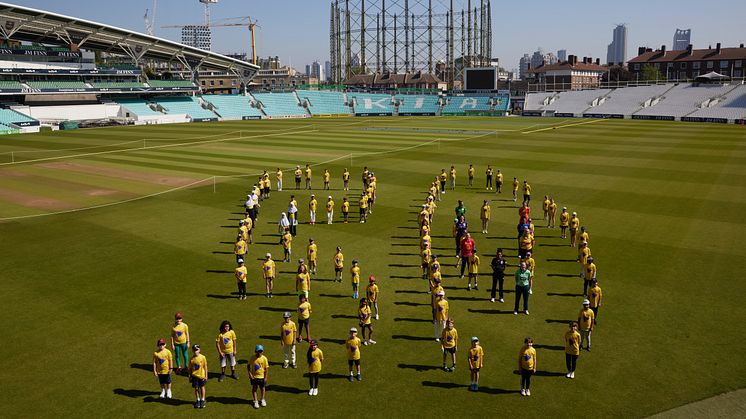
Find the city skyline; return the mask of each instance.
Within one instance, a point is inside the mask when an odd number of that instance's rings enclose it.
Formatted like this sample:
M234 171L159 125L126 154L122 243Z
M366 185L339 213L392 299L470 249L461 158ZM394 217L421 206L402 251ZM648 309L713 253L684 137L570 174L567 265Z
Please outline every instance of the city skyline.
M663 45L671 46L671 33L678 28L691 28L696 37L691 40L695 48L705 48L718 42L724 46L735 46L746 42L746 32L742 30L741 16L746 15L746 2L714 1L710 7L729 11L716 19L707 19L692 11L700 8L700 3L693 0L681 0L674 9L661 2L646 2L632 0L628 7L621 10L610 4L579 0L573 8L554 8L551 17L540 17L535 20L511 19L510 16L525 16L525 5L510 3L493 8L493 56L498 57L504 68L517 67L523 54L540 46L546 51L566 50L568 54L605 58L609 41L609 33L617 22L626 22L629 30L627 43L628 59L632 58L640 45L655 49ZM279 56L283 63L301 70L312 61L326 62L329 58L329 0L287 0L287 6L280 10L274 4L259 2L248 7L244 0L222 0L212 7L212 20L249 15L260 23L257 32L257 52L259 56ZM128 2L107 2L107 8L102 8L99 1L79 0L72 2L61 2L54 0L22 0L14 3L27 7L42 9L117 26L145 33L143 17L146 9L152 9L154 0L132 0ZM181 32L177 29L165 29L160 26L183 24L198 24L204 21L204 7L194 0L163 0L159 0L154 32L156 36L180 42ZM212 31L212 50L221 53L250 52L248 30L244 28L220 28ZM532 9L542 9L553 4L547 0L537 0ZM641 14L635 5L643 6L646 13Z

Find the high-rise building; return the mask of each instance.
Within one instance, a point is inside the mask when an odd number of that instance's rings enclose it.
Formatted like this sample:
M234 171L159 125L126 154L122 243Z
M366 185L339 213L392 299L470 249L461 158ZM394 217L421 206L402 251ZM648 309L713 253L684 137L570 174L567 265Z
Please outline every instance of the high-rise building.
M211 50L211 31L209 26L203 25L187 25L182 27L181 36L182 44L205 50Z
M519 69L518 74L520 79L525 79L530 66L531 60L530 56L526 53L520 58L519 63Z
M312 65L307 64L305 67L305 73L303 73L307 76L311 76L312 74Z
M612 43L608 45L607 52L607 64L623 64L626 62L627 38L627 29L625 24L618 24L613 31L613 38Z
M567 51L566 49L562 49L557 51L557 57L560 62L568 61L567 60Z
M677 28L673 37L672 50L686 50L691 43L691 29L679 29Z
M329 61L325 61L324 68L324 73L326 78L324 81L330 80L331 78L331 62Z
M310 66L310 73L309 75L317 78L320 82L325 80L325 75L324 70L326 70L322 66L319 61L314 61Z

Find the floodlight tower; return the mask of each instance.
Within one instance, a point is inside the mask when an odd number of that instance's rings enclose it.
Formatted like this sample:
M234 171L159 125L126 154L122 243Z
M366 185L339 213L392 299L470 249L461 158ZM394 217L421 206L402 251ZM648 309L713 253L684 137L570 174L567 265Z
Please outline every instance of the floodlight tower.
M216 4L220 1L218 0L199 0L199 2L204 4L205 10L205 26L210 26L210 10L209 8L211 4Z

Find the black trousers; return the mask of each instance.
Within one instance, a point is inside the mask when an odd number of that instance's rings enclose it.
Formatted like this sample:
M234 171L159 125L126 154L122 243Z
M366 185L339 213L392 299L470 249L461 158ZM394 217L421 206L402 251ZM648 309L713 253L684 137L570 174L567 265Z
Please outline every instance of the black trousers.
M530 389L531 377L533 374L533 370L531 370L521 369L521 388L524 389Z
M503 290L504 280L504 273L493 273L492 278L491 298L496 298L496 292L499 285L499 298L503 300L503 296L504 292Z
M237 283L238 287L238 291L239 297L243 297L246 296L246 283L244 282L240 282L240 281Z
M566 365L568 372L574 372L576 369L576 365L578 357L578 355L568 354L566 352Z
M319 377L319 373L309 373L309 384L310 388L317 388L318 386Z

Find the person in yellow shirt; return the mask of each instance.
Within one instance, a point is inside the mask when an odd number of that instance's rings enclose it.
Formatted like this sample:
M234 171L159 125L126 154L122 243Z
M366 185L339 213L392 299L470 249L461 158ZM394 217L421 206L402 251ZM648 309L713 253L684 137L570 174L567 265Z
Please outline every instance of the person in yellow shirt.
M237 264L239 260L243 260L248 252L248 246L246 242L242 239L241 235L236 236L236 241L234 245L234 252L236 259Z
M344 256L342 252L342 248L338 246L336 249L336 252L333 258L334 267L335 275L335 281L342 283L342 274L344 266Z
M501 194L501 189L503 184L504 178L503 174L502 174L500 169L498 169L496 175L496 193Z
M302 336L304 327L306 331L306 341L310 340L310 316L312 313L312 308L305 295L299 295L299 303L297 311L298 313L298 332L297 341L300 342L302 341Z
M428 272L431 260L432 253L431 249L427 248L423 250L422 249L421 255L422 261L421 259L422 277L424 279L428 279Z
M490 220L491 214L491 207L488 201L484 199L483 205L480 212L480 218L482 222L482 233L487 235L488 231L488 225Z
M239 225L238 234L244 241L248 242L249 238L249 227L246 226L246 223L244 219L240 219L242 220L239 220Z
M268 174L265 170L262 176L262 193L265 199L267 199L271 197L271 182Z
M204 408L206 403L205 398L205 386L207 382L208 375L207 371L207 361L205 356L201 354L200 345L194 343L192 346L193 355L189 362L190 379L192 387L193 387L196 400L193 408Z
M485 173L486 177L486 184L485 189L488 190L492 190L493 186L493 170L489 164L488 166Z
M350 173L348 169L346 168L345 168L342 176L343 180L343 190L345 191L349 191L349 187Z
M378 286L376 283L376 278L373 276L369 276L369 284L366 289L366 295L368 302L372 305L375 310L375 319L378 320L379 318L379 308L378 304L379 292L380 291Z
M234 271L235 279L236 277L238 292L238 300L246 300L247 273L247 269L245 266L243 259L239 259L238 264Z
M352 299L358 299L358 291L360 279L360 274L361 270L358 264L358 260L352 259L352 266L350 270L351 275L352 295Z
M335 203L332 199L332 196L328 196L328 199L326 204L327 218L327 224L332 224L333 220L334 208Z
M514 177L512 184L513 198L514 202L517 201L517 192L520 184L516 177Z
M291 262L292 246L292 242L293 238L289 230L289 228L285 228L284 232L281 238L281 242L283 249L284 255L283 262L287 263Z
M535 244L535 240L533 235L531 234L530 229L525 229L522 234L519 241L519 258L526 258L526 254L532 251Z
M519 352L518 361L518 370L521 376L521 390L520 392L522 396L531 396L530 390L531 378L537 371L537 356L535 348L533 348L533 339L527 336L524 340L524 345Z
M426 204L422 204L421 209L421 210L418 214L418 224L421 226L428 224L429 224L429 216L428 205Z
M589 242L589 235L586 230L585 226L581 226L578 234L577 241L579 243L585 242Z
M449 174L450 186L451 190L455 192L456 180L456 170L454 166L451 166Z
M248 231L248 239L246 240L248 244L252 244L253 240L253 221L250 216L251 215L247 213L246 212L245 217L242 221L244 222L243 225Z
M315 225L316 221L317 201L314 194L312 194L308 205L309 211L309 224L314 225Z
M472 164L470 164L467 172L468 174L468 186L471 187L473 186L473 182L475 173L475 170Z
M439 201L440 201L439 190L437 184L437 182L431 182L431 186L429 189L429 195L432 196Z
M589 306L594 313L594 325L597 325L598 313L600 307L602 302L603 296L602 290L598 284L597 280L595 278L591 280L591 286L588 292L588 298L590 302Z
M221 374L218 380L220 382L225 381L225 369L229 363L232 371L231 377L238 380L238 377L235 370L237 350L237 340L236 335L232 328L231 324L228 320L224 320L221 324L219 329L219 333L216 339L216 347L219 355L221 370Z
M440 338L444 329L446 325L446 321L449 317L449 304L445 297L445 292L441 290L436 293L436 299L434 308L434 312L435 322L434 320L436 342L440 342Z
M175 323L171 331L171 346L175 355L176 371L177 375L182 373L182 369L187 367L189 362L189 357L188 350L190 342L190 338L188 325L183 322L183 316L181 312L175 312Z
M296 166L296 168L294 172L295 184L295 189L298 190L300 189L302 176L302 171L300 168L300 166Z
M284 357L283 370L289 367L296 368L296 347L297 329L295 324L291 319L291 313L286 311L283 315L284 320L280 328L280 343L283 350Z
M368 207L367 210L367 214L372 214L373 208L375 201L375 191L374 182L370 181L365 193L367 199L367 203Z
M157 342L157 349L153 355L153 373L158 379L161 390L159 397L161 399L165 398L172 399L171 386L171 371L173 368L173 363L172 352L165 348L166 344L165 339L161 338Z
M311 183L312 175L312 171L309 165L307 164L304 173L305 171L305 189L311 190L312 188Z
M298 270L296 277L296 291L299 295L303 295L307 298L309 297L309 293L311 289L311 278L307 268L305 264L300 264Z
M564 334L566 366L568 371L565 377L573 379L578 357L580 353L580 348L581 336L578 332L578 323L574 321L569 323L569 330Z
M547 226L550 228L555 228L556 224L556 215L557 205L552 197L551 199L550 197L550 203L548 209L548 219Z
M349 220L349 216L350 204L347 197L343 197L343 201L341 206L341 210L343 219L343 223L347 224Z
M359 215L360 223L365 223L367 219L368 198L367 197L366 193L362 193L359 202Z
M255 345L255 353L250 359L247 366L248 372L252 386L253 407L257 410L260 406L264 407L267 405L266 400L266 387L268 383L268 377L270 365L268 360L264 354L264 349L263 345ZM260 394L261 399L259 401L257 396Z
M443 370L447 372L453 372L456 367L456 356L458 340L458 333L454 326L454 322L451 318L446 321L446 326L440 336L440 341L443 358ZM447 358L450 353L452 367L447 367Z
M481 368L483 367L484 353L483 349L479 343L478 337L474 336L471 339L471 347L468 353L468 359L471 379L470 390L473 391L478 391L479 375Z
M365 166L362 172L361 178L362 180L363 185L363 189L367 188L369 179L369 175L370 171L368 170L367 166Z
M278 192L281 191L282 191L283 181L282 183L283 177L283 171L278 167L276 171L276 184Z
M551 202L548 197L549 196L545 195L544 200L542 204L543 213L544 217L544 221L548 222L549 220L549 209Z
M372 339L373 330L371 318L371 310L368 304L367 298L361 298L358 311L359 325L361 327L363 340L363 345L374 344L377 342ZM368 333L366 337L366 329Z
M318 252L317 246L313 238L309 238L309 243L307 247L307 254L309 273L315 275L316 273Z
M309 343L309 348L307 352L308 371L310 388L308 394L312 396L318 395L318 390L319 374L322 369L322 365L324 361L324 356L322 350L318 348L317 340L311 340Z
M597 275L597 268L594 262L594 258L590 255L590 250L586 245L583 255L589 255L585 257L585 264L581 265L581 269L583 270L582 276L584 280L584 290L583 295L588 295L588 288L592 287L593 281L596 281Z
M523 180L523 202L527 204L529 204L531 199L531 192L532 188L531 188L530 184L528 184L527 180Z
M324 186L324 190L330 190L330 176L331 176L327 168L326 170L325 168L323 176Z
M476 250L474 250L472 255L468 261L468 279L467 290L471 288L472 279L474 282L474 289L478 291L478 279L479 271L480 259L477 254Z
M265 256L265 260L262 264L261 268L262 268L263 277L265 281L266 297L271 299L273 296L272 292L273 290L273 282L276 275L276 266L274 261L272 260L271 253L267 253Z
M358 381L361 381L361 352L360 354L361 341L357 336L358 330L354 327L350 329L349 336L345 343L345 347L347 354L349 374L348 381L352 382L353 380L354 367L356 367L356 377Z
M578 217L576 212L572 212L572 216L569 221L570 239L570 247L577 247L577 241L578 237L577 236L578 228L580 224L580 221Z
M580 347L582 348L584 341L586 344L586 350L590 352L591 340L591 334L594 327L595 313L590 308L590 302L587 298L582 301L583 307L578 314L578 322L581 338Z
M567 211L567 207L563 207L560 216L561 239L565 239L567 236L567 230L569 226L570 216L570 215Z
M448 178L448 176L444 167L438 177L438 179L440 183L440 190L441 194L445 194L446 192L446 182Z
M532 294L532 286L535 281L536 277L536 261L533 257L531 252L527 252L526 257L524 261L526 262L527 268L531 273L531 278L529 290L529 294Z

